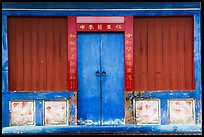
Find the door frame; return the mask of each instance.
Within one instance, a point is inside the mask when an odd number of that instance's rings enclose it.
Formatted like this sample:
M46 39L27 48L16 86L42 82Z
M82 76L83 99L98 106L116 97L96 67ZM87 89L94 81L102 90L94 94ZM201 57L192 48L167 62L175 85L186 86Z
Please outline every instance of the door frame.
M124 82L124 90L127 91L132 91L134 86L133 67L133 16L81 16L68 16L67 19L68 31L67 29L68 35L68 90L71 91L77 91L77 32L123 32L124 34Z

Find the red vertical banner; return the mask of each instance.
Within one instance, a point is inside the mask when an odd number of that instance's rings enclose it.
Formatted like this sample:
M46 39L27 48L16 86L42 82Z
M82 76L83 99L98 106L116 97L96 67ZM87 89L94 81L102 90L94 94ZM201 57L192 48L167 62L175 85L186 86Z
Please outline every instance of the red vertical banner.
M125 45L125 49L124 47L125 51L125 90L128 91L133 90L134 81L133 72L133 16L125 16L125 43L124 41Z
M76 42L76 36L77 38L76 31L76 17L74 16L68 16L67 19L67 24L68 28L67 26L68 36L68 90L72 91L76 91L77 89L77 61L76 63L77 59L77 55Z

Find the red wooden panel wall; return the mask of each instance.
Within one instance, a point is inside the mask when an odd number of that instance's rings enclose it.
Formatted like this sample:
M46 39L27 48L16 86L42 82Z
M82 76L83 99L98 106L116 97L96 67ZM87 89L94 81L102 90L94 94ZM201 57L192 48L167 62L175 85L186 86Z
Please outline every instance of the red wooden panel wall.
M193 17L184 16L186 17L180 16L182 17L134 17L134 81L135 79L134 88L136 90L194 90L194 63L193 56L194 58L193 49Z
M67 17L8 17L8 66L9 72L8 76L9 86L9 91L66 91L68 86L67 79L67 57L68 59L67 50Z

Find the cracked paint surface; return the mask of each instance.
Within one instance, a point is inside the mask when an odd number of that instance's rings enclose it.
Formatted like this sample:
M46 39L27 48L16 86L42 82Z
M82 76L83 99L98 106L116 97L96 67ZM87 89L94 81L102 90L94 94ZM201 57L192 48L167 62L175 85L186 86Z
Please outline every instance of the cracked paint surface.
M137 97L140 97L140 94L144 91L139 92L141 91L125 91L125 114L124 118L125 120L125 124L134 124L135 118L133 115L133 107L134 109L133 99Z
M195 123L194 116L194 104L193 100L170 100L169 103L169 116L170 124L193 124Z
M10 110L10 125L13 126L31 125L34 125L34 101L11 101L10 104L11 109Z
M67 101L45 101L44 104L44 124L47 125L67 125L68 114L67 112L68 108Z
M75 91L69 100L69 115L70 113L69 118L69 122L68 120L70 126L71 125L77 125L77 94Z
M129 92L125 91L125 124L133 124L133 119L132 112L133 114L132 103L132 96L131 95L133 91L127 91Z
M160 119L159 114L160 114L159 107L159 100L137 100L136 103L135 107L136 111L136 123L139 124L158 124L160 123Z

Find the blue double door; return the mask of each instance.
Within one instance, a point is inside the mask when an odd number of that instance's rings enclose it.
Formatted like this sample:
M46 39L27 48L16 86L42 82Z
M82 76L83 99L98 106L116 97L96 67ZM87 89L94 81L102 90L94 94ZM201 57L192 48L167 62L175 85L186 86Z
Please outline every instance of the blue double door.
M124 33L77 33L77 49L78 63L77 61L78 69L78 109L77 116L79 125L93 125L120 124L124 124Z

